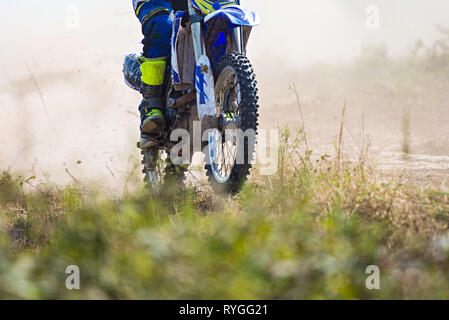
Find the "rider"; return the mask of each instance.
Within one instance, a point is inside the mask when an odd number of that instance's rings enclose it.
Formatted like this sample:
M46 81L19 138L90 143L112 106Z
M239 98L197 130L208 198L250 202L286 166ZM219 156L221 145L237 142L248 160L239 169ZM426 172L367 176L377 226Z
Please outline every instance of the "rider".
M139 107L141 118L141 130L142 134L158 134L165 129L165 121L163 113L163 86L167 64L171 51L170 43L172 31L172 21L170 15L172 11L187 10L187 0L133 0L133 4L134 10L142 26L142 32L144 36L143 42L143 54L138 59L142 75L141 79L142 81L141 92L143 99Z

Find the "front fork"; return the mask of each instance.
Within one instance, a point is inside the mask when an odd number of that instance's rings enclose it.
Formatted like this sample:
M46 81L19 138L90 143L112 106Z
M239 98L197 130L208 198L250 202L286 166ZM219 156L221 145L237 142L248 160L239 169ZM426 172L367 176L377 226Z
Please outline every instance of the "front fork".
M232 37L233 47L234 51L236 51L240 53L245 54L244 50L243 39L243 31L242 27L237 27L233 29L232 33Z
M201 56L206 54L205 53L205 47L204 42L202 36L202 26L201 21L198 16L198 14L193 6L192 0L188 0L188 6L190 18L192 22L191 21L191 26L193 41L194 50L196 61L197 62L198 62Z
M218 128L218 123L220 116L217 112L215 104L215 83L209 59L206 54L205 43L203 33L203 17L199 15L193 6L192 0L188 0L188 6L190 18L194 50L196 63L195 76L195 85L197 93L197 103L199 120L202 122L202 130L207 130L213 128ZM243 35L243 31L242 27L233 28L232 39L233 50L244 54ZM214 142L214 133L209 130L209 147L213 146Z
M243 28L240 26L233 29L232 39L233 41L233 47L234 51L236 51L244 55L246 55L243 38ZM240 0L238 0L236 1L237 5L240 5Z
M216 154L215 146L220 116L217 112L215 104L215 83L212 72L210 62L206 54L205 44L202 28L203 17L199 15L193 6L192 0L188 0L188 6L190 18L194 50L196 63L195 80L195 85L197 93L197 102L199 119L202 123L202 132L208 131L208 158L213 168ZM243 31L242 27L236 27L232 33L232 40L233 50L244 54L243 35ZM239 0L236 4L240 4Z

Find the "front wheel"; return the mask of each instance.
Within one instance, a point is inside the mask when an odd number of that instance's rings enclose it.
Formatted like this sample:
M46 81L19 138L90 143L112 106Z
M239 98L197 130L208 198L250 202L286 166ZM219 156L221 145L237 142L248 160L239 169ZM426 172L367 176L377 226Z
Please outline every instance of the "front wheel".
M210 184L216 192L225 193L235 193L239 191L249 176L254 156L258 122L258 96L257 83L253 68L246 56L236 52L230 52L221 59L214 73L215 81L215 102L220 125L218 129L209 133L209 149L206 153L207 164L206 169Z

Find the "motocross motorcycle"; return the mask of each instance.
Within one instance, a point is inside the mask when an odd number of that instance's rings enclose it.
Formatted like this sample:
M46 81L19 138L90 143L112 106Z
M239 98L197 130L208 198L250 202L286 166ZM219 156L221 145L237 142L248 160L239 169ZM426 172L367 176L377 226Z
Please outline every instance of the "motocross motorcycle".
M258 122L258 94L256 78L250 62L246 56L247 44L252 28L260 23L258 14L244 9L238 1L187 0L189 11L172 13L173 22L171 62L166 73L165 87L166 107L164 112L168 128L159 137L143 136L138 145L143 157L142 163L146 184L153 189L168 181L178 184L183 184L188 166L195 151L204 152L208 181L216 192L225 193L234 193L239 191L249 175L254 156ZM132 89L140 90L141 75L137 60L137 55L128 55L125 59L124 69L125 81ZM174 149L182 143L189 146L174 152L185 161L174 163L168 155L163 164L161 153L173 154ZM173 139L173 133L181 128L190 135L185 139L178 136ZM195 139L190 137L200 134L200 150L195 150ZM227 135L228 130L239 133Z

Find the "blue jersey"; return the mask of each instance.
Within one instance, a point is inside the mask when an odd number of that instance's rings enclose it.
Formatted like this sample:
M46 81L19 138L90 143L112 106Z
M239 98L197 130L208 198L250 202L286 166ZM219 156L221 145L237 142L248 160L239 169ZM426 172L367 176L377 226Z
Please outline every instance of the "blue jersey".
M145 2L150 2L154 4L156 6L163 7L167 8L167 7L171 8L176 11L183 11L187 10L188 6L187 5L187 0L149 0L145 1L139 0L132 0L133 4L134 10L137 11L140 5Z

